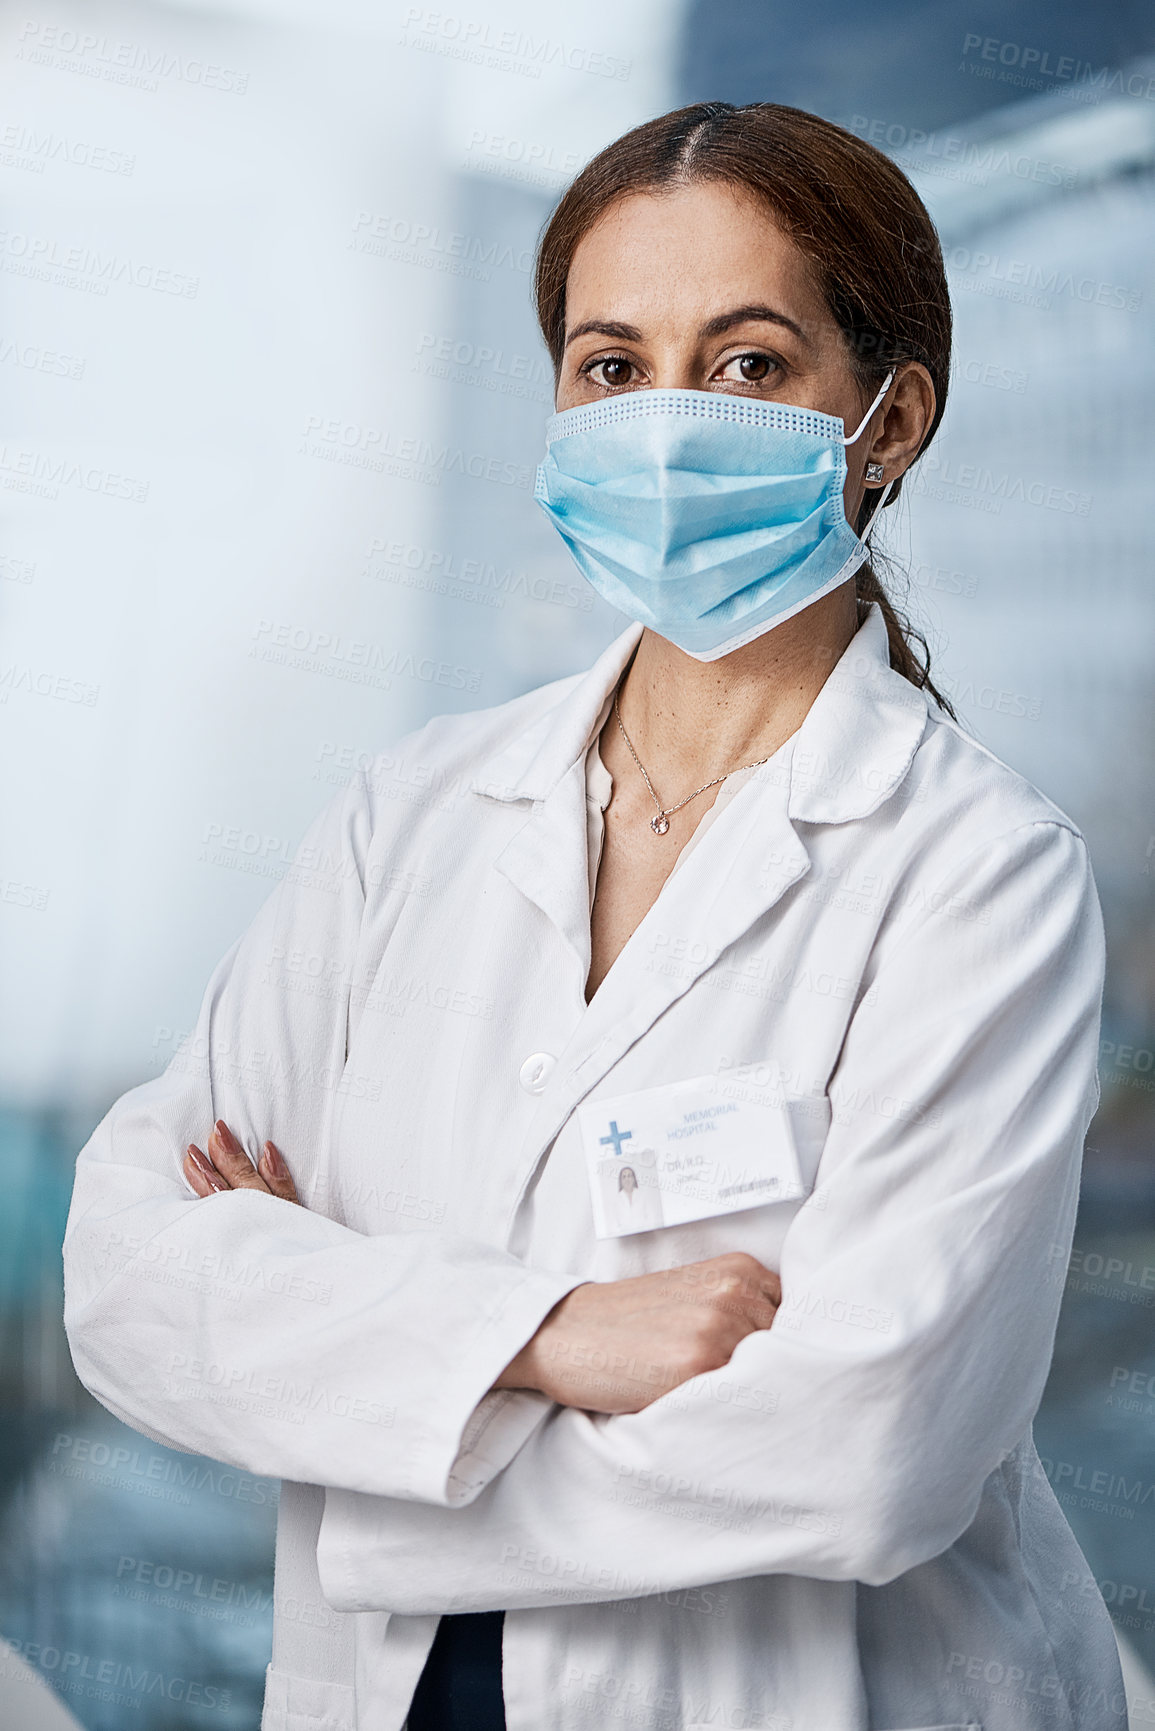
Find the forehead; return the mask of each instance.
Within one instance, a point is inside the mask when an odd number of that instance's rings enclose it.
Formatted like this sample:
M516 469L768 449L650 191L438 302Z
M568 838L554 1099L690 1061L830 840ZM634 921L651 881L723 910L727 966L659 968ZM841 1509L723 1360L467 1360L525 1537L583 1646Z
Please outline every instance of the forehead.
M672 189L626 195L609 207L576 247L566 286L567 326L597 315L637 324L649 316L708 317L735 305L768 301L800 323L832 322L812 266L767 206L750 192L724 183L701 182Z

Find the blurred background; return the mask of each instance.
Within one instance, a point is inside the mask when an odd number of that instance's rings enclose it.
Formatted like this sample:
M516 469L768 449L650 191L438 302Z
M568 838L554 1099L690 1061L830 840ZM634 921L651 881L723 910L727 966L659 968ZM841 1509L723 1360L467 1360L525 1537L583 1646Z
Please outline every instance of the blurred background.
M363 758L439 711L488 706L589 664L626 622L586 589L530 495L552 383L529 300L533 243L560 190L594 151L639 120L695 99L776 100L815 110L890 152L917 184L942 232L958 324L953 389L942 432L884 525L896 593L928 636L939 678L975 735L1068 810L1089 837L1110 939L1101 1086L1053 1374L1037 1427L1038 1447L1128 1649L1132 1725L1155 1723L1155 860L1155 609L1146 500L1154 401L1155 12L1131 0L890 0L799 9L780 0L506 0L453 12L383 0L25 0L0 8L0 725L5 735L0 853L0 1636L0 1723L124 1731L256 1728L268 1644L276 1485L160 1449L112 1420L76 1384L60 1325L59 1249L76 1152L114 1097L162 1068L191 1024L210 970L284 870L303 827ZM423 679L424 656L452 664L453 685Z

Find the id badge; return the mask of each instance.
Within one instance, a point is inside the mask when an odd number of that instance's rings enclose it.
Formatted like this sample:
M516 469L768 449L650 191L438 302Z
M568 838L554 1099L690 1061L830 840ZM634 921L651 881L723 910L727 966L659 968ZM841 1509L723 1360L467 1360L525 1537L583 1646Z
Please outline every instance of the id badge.
M756 1206L798 1199L808 1192L800 1171L797 1140L788 1101L757 1090L735 1088L728 1077L712 1075L586 1103L577 1114L591 1189L596 1237L611 1238L736 1212Z

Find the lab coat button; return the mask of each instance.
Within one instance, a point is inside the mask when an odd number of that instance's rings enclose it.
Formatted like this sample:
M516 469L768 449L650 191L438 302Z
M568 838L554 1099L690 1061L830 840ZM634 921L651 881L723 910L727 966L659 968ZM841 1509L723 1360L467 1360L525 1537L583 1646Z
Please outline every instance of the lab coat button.
M543 1092L556 1066L557 1059L550 1054L538 1052L529 1056L522 1065L519 1074L520 1085L529 1093L536 1094Z

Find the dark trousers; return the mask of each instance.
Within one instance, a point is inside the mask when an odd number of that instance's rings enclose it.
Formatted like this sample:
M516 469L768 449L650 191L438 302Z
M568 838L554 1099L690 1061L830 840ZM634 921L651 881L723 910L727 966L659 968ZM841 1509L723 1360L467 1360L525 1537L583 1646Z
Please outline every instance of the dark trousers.
M501 1679L503 1611L443 1616L411 1704L407 1721L408 1731L506 1731Z

